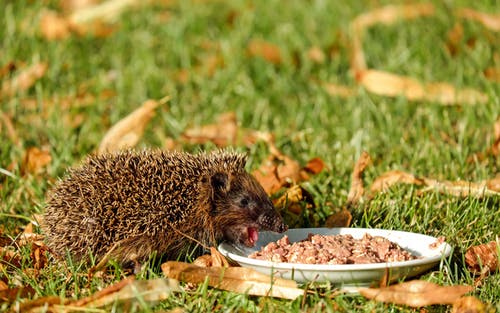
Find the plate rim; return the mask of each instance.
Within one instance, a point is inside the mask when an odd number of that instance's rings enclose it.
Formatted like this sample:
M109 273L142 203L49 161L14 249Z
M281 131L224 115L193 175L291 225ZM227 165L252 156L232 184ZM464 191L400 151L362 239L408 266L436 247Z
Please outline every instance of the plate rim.
M296 263L274 262L270 261L253 259L230 252L225 248L226 246L238 249L237 245L226 242L223 242L218 245L218 249L223 255L240 264L269 268L273 270L301 270L337 272L352 271L356 270L361 271L366 270L366 271L391 268L413 267L427 265L431 263L436 263L449 257L453 249L451 245L445 241L436 248L436 255L413 260L363 264L312 264ZM421 237L425 237L429 240L438 240L438 238L424 234L398 230L375 228L358 228L344 227L328 228L324 227L322 228L297 228L287 230L289 231L309 231L314 232L314 230L335 230L340 232L347 231L361 232L364 231L368 233L372 232L395 233L402 235Z

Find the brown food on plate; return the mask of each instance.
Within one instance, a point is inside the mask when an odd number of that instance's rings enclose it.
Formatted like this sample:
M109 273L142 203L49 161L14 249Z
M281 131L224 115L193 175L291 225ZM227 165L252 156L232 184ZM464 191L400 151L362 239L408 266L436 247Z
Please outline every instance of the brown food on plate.
M255 259L277 262L311 264L362 264L392 262L412 260L418 258L395 243L381 236L372 236L367 233L360 239L355 239L351 234L341 235L327 235L309 234L308 238L291 244L287 235L275 242L271 242L265 246L259 251L252 253L249 257Z

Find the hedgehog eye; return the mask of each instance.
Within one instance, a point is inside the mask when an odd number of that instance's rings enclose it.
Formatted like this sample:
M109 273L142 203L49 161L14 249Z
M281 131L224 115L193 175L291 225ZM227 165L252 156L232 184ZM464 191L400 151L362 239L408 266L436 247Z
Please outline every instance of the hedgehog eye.
M242 198L240 201L240 207L247 207L249 203L249 202L248 198Z

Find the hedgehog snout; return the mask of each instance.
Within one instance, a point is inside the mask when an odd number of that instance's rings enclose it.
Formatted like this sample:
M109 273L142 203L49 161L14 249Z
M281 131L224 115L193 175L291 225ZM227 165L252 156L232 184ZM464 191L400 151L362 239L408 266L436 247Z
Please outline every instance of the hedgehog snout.
M266 214L262 214L258 219L257 222L262 229L267 230L273 231L281 233L287 230L288 226L283 222L282 218L278 215L271 216Z

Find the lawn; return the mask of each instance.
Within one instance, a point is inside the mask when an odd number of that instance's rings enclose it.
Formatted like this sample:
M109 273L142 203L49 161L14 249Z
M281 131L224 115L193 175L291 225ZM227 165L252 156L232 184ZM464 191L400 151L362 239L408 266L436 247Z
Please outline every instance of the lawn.
M104 275L87 276L88 265L53 261L49 252L47 264L34 257L37 245L13 245L33 217L43 213L46 192L68 169L96 151L109 129L149 99L171 98L160 103L135 147L176 147L190 152L217 148L209 139L195 144L183 136L187 130L216 123L221 113L234 112L239 130L252 130L273 135L276 148L303 166L316 156L326 165L324 170L299 184L312 195L314 206L305 208L292 222L297 227L324 226L327 217L346 205L354 165L365 150L373 160L363 173L366 188L383 173L396 170L439 181L476 183L496 179L499 174L500 60L499 3L495 1L435 1L433 14L373 23L360 34L351 27L357 16L391 4L406 4L410 1L216 1L150 1L123 9L112 19L69 29L65 35L49 39L43 21L50 10L64 17L85 9L64 9L71 1L31 1L3 0L0 5L0 201L1 254L14 251L19 257L16 262L0 261L0 280L6 288L33 287L28 295L18 295L21 301L51 296L78 300L125 278L125 272L114 263ZM419 278L442 285L474 285L476 278L466 266L464 255L470 247L494 241L500 234L500 188L493 186L490 194L453 195L445 190L413 184L397 184L351 205L352 227L394 229L445 237L453 247L452 257ZM416 310L403 305L376 302L357 295L342 295L332 286L292 301L223 291L201 284L175 294L155 305L140 302L130 309L147 312L167 311L180 307L187 311L356 312L410 312ZM369 82L363 74L369 68L405 77L423 84L442 82L454 87L453 96L473 89L473 99L458 96L447 102L431 97L429 91L414 99L392 83ZM500 311L500 277L496 269L469 294ZM228 145L249 155L248 171L257 170L270 153L269 142L236 140ZM465 8L496 14L496 29L456 13ZM136 276L140 279L151 279L164 276L154 261ZM452 306L436 305L424 307L429 312L448 312ZM15 308L15 297L5 301L2 294L0 309ZM365 65L353 64L353 54L363 50ZM37 67L40 75L32 74L21 80L31 67ZM359 48L352 44L356 35L362 41Z

